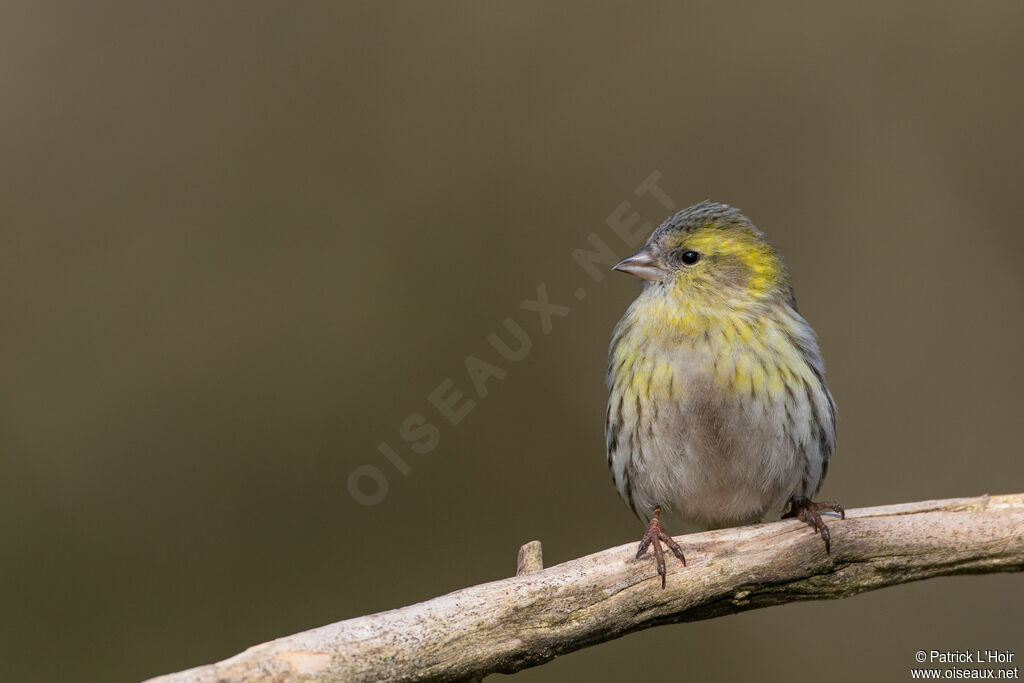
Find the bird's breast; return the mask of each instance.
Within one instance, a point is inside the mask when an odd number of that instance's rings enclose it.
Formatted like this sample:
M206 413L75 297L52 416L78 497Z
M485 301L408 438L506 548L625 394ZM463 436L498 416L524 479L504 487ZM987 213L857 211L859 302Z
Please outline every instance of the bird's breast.
M731 524L758 518L798 486L802 459L813 444L814 397L805 388L816 384L814 373L786 330L769 319L749 320L741 316L705 317L702 325L691 331L674 324L656 326L644 313L631 310L616 329L610 351L608 381L610 391L606 429L609 463L620 494L640 516L649 515L654 505L661 505L685 518L707 525Z

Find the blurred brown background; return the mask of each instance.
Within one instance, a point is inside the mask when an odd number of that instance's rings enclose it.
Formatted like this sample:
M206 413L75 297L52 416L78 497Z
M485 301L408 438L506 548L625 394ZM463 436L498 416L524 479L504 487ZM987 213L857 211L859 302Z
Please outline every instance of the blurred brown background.
M548 565L638 538L642 527L619 500L605 466L603 377L608 336L640 284L618 273L595 282L569 258L593 234L627 255L605 220L622 202L655 225L669 212L633 189L654 170L678 209L708 197L741 207L786 254L803 312L819 332L840 414L839 447L822 495L854 506L1024 490L1021 448L1022 237L1024 6L1020 2L730 6L718 5L255 3L5 4L1 17L0 373L0 679L129 681L223 658L257 642L351 616L392 608L513 573L517 546L539 537ZM916 649L1022 648L1020 575L936 579L837 602L798 604L700 623L657 628L568 656L519 675L524 680L702 680L907 680ZM534 345L521 363L502 362L485 340L508 316L523 325ZM426 397L446 378L477 404L457 427L445 422ZM390 489L374 507L355 503L347 479L360 464L380 468ZM412 452L397 430L411 412L439 426L441 443L428 456ZM553 302L572 307L544 336L537 314L519 308L543 282ZM478 399L462 365L472 354L508 371ZM376 448L388 442L412 469L403 476Z

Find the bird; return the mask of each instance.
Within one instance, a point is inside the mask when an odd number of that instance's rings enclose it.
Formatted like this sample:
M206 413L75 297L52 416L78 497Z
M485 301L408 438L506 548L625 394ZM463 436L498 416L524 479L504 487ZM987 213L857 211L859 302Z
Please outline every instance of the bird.
M661 514L706 528L720 528L760 522L769 512L799 519L815 529L831 553L830 532L820 513L829 510L845 518L844 507L837 502L812 502L825 478L836 441L836 404L826 384L824 365L814 330L799 313L791 281L780 254L754 224L736 208L706 200L670 216L653 231L641 249L612 268L642 279L644 287L615 327L610 341L607 383L609 391L605 427L607 458L613 481L624 502L647 526L635 555L638 560L652 546L663 589L667 583L663 544L686 566L685 554L663 527Z

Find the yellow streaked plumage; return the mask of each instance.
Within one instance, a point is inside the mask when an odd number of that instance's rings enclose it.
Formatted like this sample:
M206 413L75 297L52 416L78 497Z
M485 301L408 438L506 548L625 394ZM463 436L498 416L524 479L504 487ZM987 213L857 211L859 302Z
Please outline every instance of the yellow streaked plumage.
M824 368L813 331L797 311L787 271L775 249L744 215L725 205L703 202L674 215L655 230L641 251L615 267L644 279L644 289L617 325L611 343L608 374L609 396L606 426L608 460L617 489L633 511L650 522L637 556L653 543L663 584L665 570L660 542L665 542L682 561L682 550L664 533L659 516L662 509L684 520L714 527L753 522L788 505L791 513L816 527L829 550L829 533L819 514L820 509L842 510L838 504L810 502L825 476L835 440L835 405L824 381Z

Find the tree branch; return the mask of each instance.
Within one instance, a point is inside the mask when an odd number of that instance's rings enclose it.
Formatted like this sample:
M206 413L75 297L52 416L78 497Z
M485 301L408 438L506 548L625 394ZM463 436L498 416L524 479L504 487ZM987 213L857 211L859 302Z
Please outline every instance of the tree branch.
M821 539L806 524L793 520L700 533L677 538L686 553L688 566L670 563L667 588L662 591L651 554L634 561L635 543L621 546L540 570L540 543L533 542L520 551L520 576L470 587L411 606L346 620L258 645L224 661L153 679L164 683L265 680L461 680L498 672L509 673L548 661L555 656L660 624L699 620L795 601L845 597L869 590L943 575L1021 571L1024 567L1024 494L920 502L850 510L845 520L831 519L832 555L826 555Z

